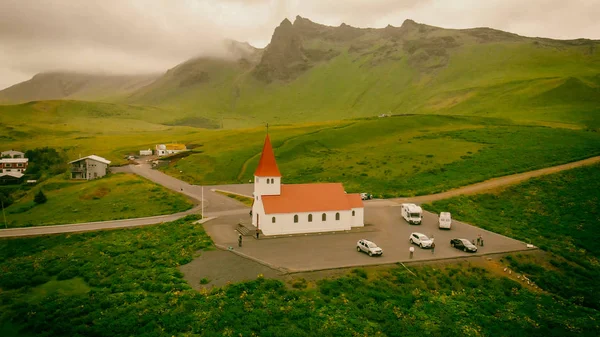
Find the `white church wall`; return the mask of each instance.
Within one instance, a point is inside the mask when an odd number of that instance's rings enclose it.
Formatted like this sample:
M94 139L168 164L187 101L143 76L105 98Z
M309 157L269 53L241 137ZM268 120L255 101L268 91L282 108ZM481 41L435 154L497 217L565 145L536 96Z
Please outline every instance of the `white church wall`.
M351 210L355 212L355 214L352 218L351 225L353 227L364 227L364 208L354 208Z
M265 218L264 214L264 210L261 197L255 195L254 198L254 202L252 208L252 225L257 226L257 220L259 221L259 225L263 222Z
M309 212L274 214L268 214L261 216L262 220L259 226L264 235L273 235L292 234L335 231L350 230L352 226L352 219L351 210L345 211ZM326 221L322 221L322 214L326 213ZM294 222L294 215L298 215L298 223ZM340 219L336 221L336 213L340 213ZM312 216L312 221L308 221L310 213ZM271 220L275 216L275 223Z

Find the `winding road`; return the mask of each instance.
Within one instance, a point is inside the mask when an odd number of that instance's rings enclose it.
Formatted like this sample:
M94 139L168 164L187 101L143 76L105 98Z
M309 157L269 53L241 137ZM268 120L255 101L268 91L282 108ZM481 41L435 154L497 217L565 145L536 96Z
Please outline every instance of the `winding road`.
M184 194L195 201L196 206L188 211L173 214L141 218L60 225L4 229L0 229L0 237L16 237L78 232L141 226L173 221L190 214L200 213L202 209L202 196L204 196L204 212L205 218L232 215L246 215L249 208L242 203L213 191L213 189L225 190L248 196L252 193L252 184L206 186L192 185L153 169L147 163L142 164L113 168L113 172L128 172L137 174L166 187ZM502 187L519 183L528 179L578 167L600 163L600 155L583 160L537 170L495 178L471 185L440 193L430 195L407 198L402 198L379 200L373 200L366 203L366 207L385 204L396 205L403 202L425 203L461 195L483 193Z

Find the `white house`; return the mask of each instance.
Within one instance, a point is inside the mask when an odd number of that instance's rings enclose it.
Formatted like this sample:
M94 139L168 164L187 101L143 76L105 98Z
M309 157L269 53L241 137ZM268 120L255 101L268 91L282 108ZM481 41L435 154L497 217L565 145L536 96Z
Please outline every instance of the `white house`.
M24 153L19 151L10 150L8 151L4 151L0 153L0 158L25 158Z
M252 208L252 224L265 235L276 235L349 230L353 227L364 227L364 207L360 194L346 194L341 183L282 184L282 177L276 162L269 136L267 134L259 163L254 175L254 200Z
M148 150L140 150L139 152L140 156L149 156L153 154L151 153L153 153L151 149L146 149Z
M187 151L185 144L160 144L156 145L156 154L159 156L163 156L180 152Z
M4 182L17 180L22 178L26 170L29 163L29 158L22 158L16 157L14 158L4 158L0 159L0 180ZM15 150L11 152L16 152Z
M83 179L90 180L102 177L106 175L108 171L108 166L111 162L104 158L94 155L89 156L85 157L69 162L71 166L70 170L72 179Z

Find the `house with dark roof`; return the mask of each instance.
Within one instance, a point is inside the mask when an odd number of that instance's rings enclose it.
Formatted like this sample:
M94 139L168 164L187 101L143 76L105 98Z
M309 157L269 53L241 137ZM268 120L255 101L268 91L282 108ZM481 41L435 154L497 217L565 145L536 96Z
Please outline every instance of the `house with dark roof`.
M282 176L277 165L269 136L267 134L258 166L254 174L254 199L252 209L252 224L265 235L295 234L321 232L349 230L353 227L364 227L364 207L360 194L347 194L341 183L284 184L282 184Z

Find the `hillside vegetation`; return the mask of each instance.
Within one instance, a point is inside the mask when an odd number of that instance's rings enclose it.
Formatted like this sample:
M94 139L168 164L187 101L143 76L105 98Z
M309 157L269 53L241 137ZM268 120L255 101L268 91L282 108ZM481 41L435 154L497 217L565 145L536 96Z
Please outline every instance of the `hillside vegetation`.
M48 180L19 197L17 201L5 209L7 227L21 227L53 225L133 218L175 213L192 208L192 203L181 194L171 191L159 185L133 174L117 173L103 178L90 181L75 181L59 176ZM39 205L34 202L34 195L41 189L47 197L47 202Z
M284 183L327 181L343 182L349 192L371 192L378 196L390 197L433 193L499 176L536 169L600 155L600 133L592 131L516 123L509 119L482 117L433 115L408 115L400 116L272 126L269 128L279 166L284 177ZM103 156L117 165L126 163L125 156L162 143L181 142L193 149L189 156L173 160L165 170L168 174L195 184L243 183L251 180L258 161L265 134L264 127L240 129L210 130L184 125L167 125L159 123L167 116L162 109L104 103L100 104L74 101L48 101L0 107L0 127L7 131L1 136L5 147L24 150L35 148L40 144L64 150L70 160L92 154ZM38 117L36 121L28 122L19 119L27 109L34 109ZM135 120L142 116L153 116L150 122Z
M551 166L600 154L600 133L547 127L517 125L505 120L487 118L415 115L347 121L318 125L301 125L271 128L270 132L276 158L285 183L330 182L343 182L349 192L370 192L382 197L405 196L434 193L504 175ZM253 179L253 174L258 162L264 139L263 129L238 130L232 137L215 131L214 138L197 139L203 151L171 163L165 170L168 174L196 184L243 183Z
M521 184L497 193L472 196L463 196L435 202L424 207L435 212L450 211L455 218L501 234L531 243L551 253L548 258L542 259L529 256L517 255L508 259L511 265L517 270L526 274L544 289L568 299L570 303L587 306L600 311L600 245L595 241L600 235L600 174L600 165L593 165L530 180Z
M12 335L59 336L128 336L133 335L156 336L170 335L209 336L422 336L424 332L434 335L507 336L528 335L564 336L568 335L597 336L599 311L563 299L550 292L533 291L512 280L467 263L437 266L411 267L412 273L400 266L376 271L355 270L339 278L321 280L307 288L304 279L294 280L289 288L282 281L266 279L259 275L256 280L200 292L193 290L177 267L189 263L198 254L198 250L213 246L201 226L192 222L198 218L191 216L176 222L132 229L18 239L0 240L0 270L0 330Z

